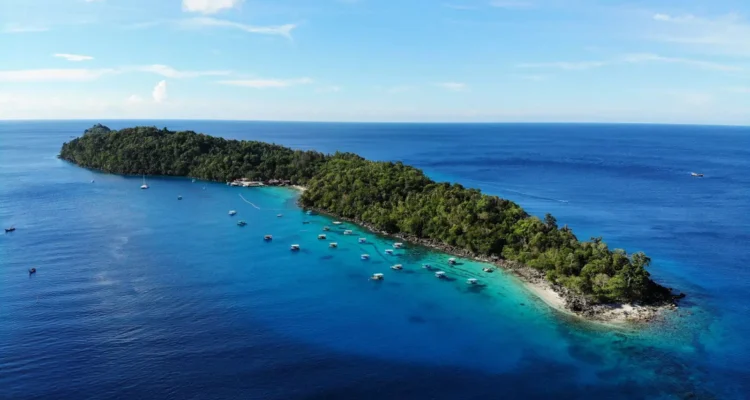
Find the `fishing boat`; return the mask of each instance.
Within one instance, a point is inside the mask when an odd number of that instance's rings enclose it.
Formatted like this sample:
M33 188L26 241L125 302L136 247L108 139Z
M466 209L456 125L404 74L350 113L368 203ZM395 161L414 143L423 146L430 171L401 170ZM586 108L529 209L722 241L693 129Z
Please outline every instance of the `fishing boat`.
M237 225L242 227L247 225L247 223L243 220L241 220L237 222Z
M292 251L296 251L300 250L300 245L298 244L293 244L290 246L290 250Z
M396 264L396 265L391 266L391 269L396 270L402 270L403 268L404 267L400 264Z
M6 233L13 232L17 229L13 226L12 226L8 228L5 228L5 231Z
M237 214L237 211L235 210L230 210L228 214L229 216L233 216Z
M438 271L435 273L435 277L439 279L447 278L446 277L446 273L443 271Z
M361 257L362 260L368 260L370 256L368 255L370 254L362 254Z
M376 273L371 276L371 280L383 280L384 276L384 274L380 273Z
M448 264L454 265L455 263L456 265L456 259L454 258L449 258L448 260Z
M36 268L30 268L29 270L29 274L35 274L36 272Z
M358 244L359 243L361 244L366 243L366 238L359 238L358 240Z
M145 179L145 175L143 175L143 182L141 186L140 185L140 189L148 189L149 187L146 183Z
M329 244L329 247L332 248L337 248L338 246L339 245L335 242L333 242Z
M264 238L265 241L271 241L273 239L272 236L273 235L265 235Z
M476 285L478 282L478 280L474 278L471 278L467 279L467 284L472 285Z
M319 236L318 234L318 239L320 240L324 240L326 239L326 235L324 234L320 234Z
M704 174L702 173L691 172L691 176L696 177L704 177Z

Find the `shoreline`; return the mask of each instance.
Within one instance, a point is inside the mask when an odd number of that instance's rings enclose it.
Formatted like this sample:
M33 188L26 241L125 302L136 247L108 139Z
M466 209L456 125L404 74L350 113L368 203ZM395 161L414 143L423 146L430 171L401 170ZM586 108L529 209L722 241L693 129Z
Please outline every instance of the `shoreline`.
M584 297L573 294L561 287L553 284L546 279L544 273L516 262L501 259L477 256L434 240L414 237L400 233L392 234L379 230L370 224L349 218L338 216L324 210L312 207L301 207L335 219L352 223L372 233L383 236L395 238L454 256L492 265L512 274L529 293L533 295L553 309L564 314L589 322L614 327L621 327L658 321L667 310L675 310L677 306L676 302L667 303L659 305L613 304L589 304ZM297 187L300 193L304 192L305 187Z

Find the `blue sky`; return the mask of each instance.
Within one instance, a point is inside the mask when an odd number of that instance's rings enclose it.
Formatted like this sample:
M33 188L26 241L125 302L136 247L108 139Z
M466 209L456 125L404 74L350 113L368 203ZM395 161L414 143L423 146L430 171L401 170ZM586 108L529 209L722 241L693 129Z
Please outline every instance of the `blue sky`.
M0 119L73 118L177 118L350 121L562 121L750 124L750 19L750 2L743 0L654 0L644 1L544 0L25 0L0 0Z

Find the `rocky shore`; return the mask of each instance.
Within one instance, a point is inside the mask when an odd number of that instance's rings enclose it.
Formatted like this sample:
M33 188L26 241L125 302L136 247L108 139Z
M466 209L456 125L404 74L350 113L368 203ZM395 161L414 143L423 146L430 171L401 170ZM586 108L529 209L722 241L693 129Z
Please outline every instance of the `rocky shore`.
M619 304L594 304L585 297L572 292L566 288L548 281L544 273L520 263L495 257L478 256L464 249L448 245L437 240L421 238L406 234L398 233L392 234L379 230L371 224L357 220L338 216L321 209L306 207L312 211L361 226L372 232L429 248L460 257L494 265L516 276L526 287L530 291L550 306L561 312L591 321L609 324L638 323L650 322L658 319L664 312L676 309L677 305L676 301L655 305Z

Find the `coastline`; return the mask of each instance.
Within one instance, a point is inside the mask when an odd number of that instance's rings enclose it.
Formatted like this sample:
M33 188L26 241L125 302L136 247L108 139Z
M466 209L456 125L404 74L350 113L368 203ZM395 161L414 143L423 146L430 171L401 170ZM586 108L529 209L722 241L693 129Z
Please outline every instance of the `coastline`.
M564 288L549 282L542 272L518 263L501 259L492 259L469 254L465 251L439 242L435 240L419 238L399 233L392 234L379 230L370 224L360 221L335 215L324 210L312 207L305 208L335 219L352 223L367 230L372 233L393 238L432 249L454 256L472 260L492 265L512 274L528 292L541 300L551 308L567 315L578 318L584 321L615 327L653 322L659 319L665 311L677 309L676 302L668 303L661 305L640 305L623 303L613 304L589 304L584 297L571 293ZM302 193L306 188L301 186L292 187Z

